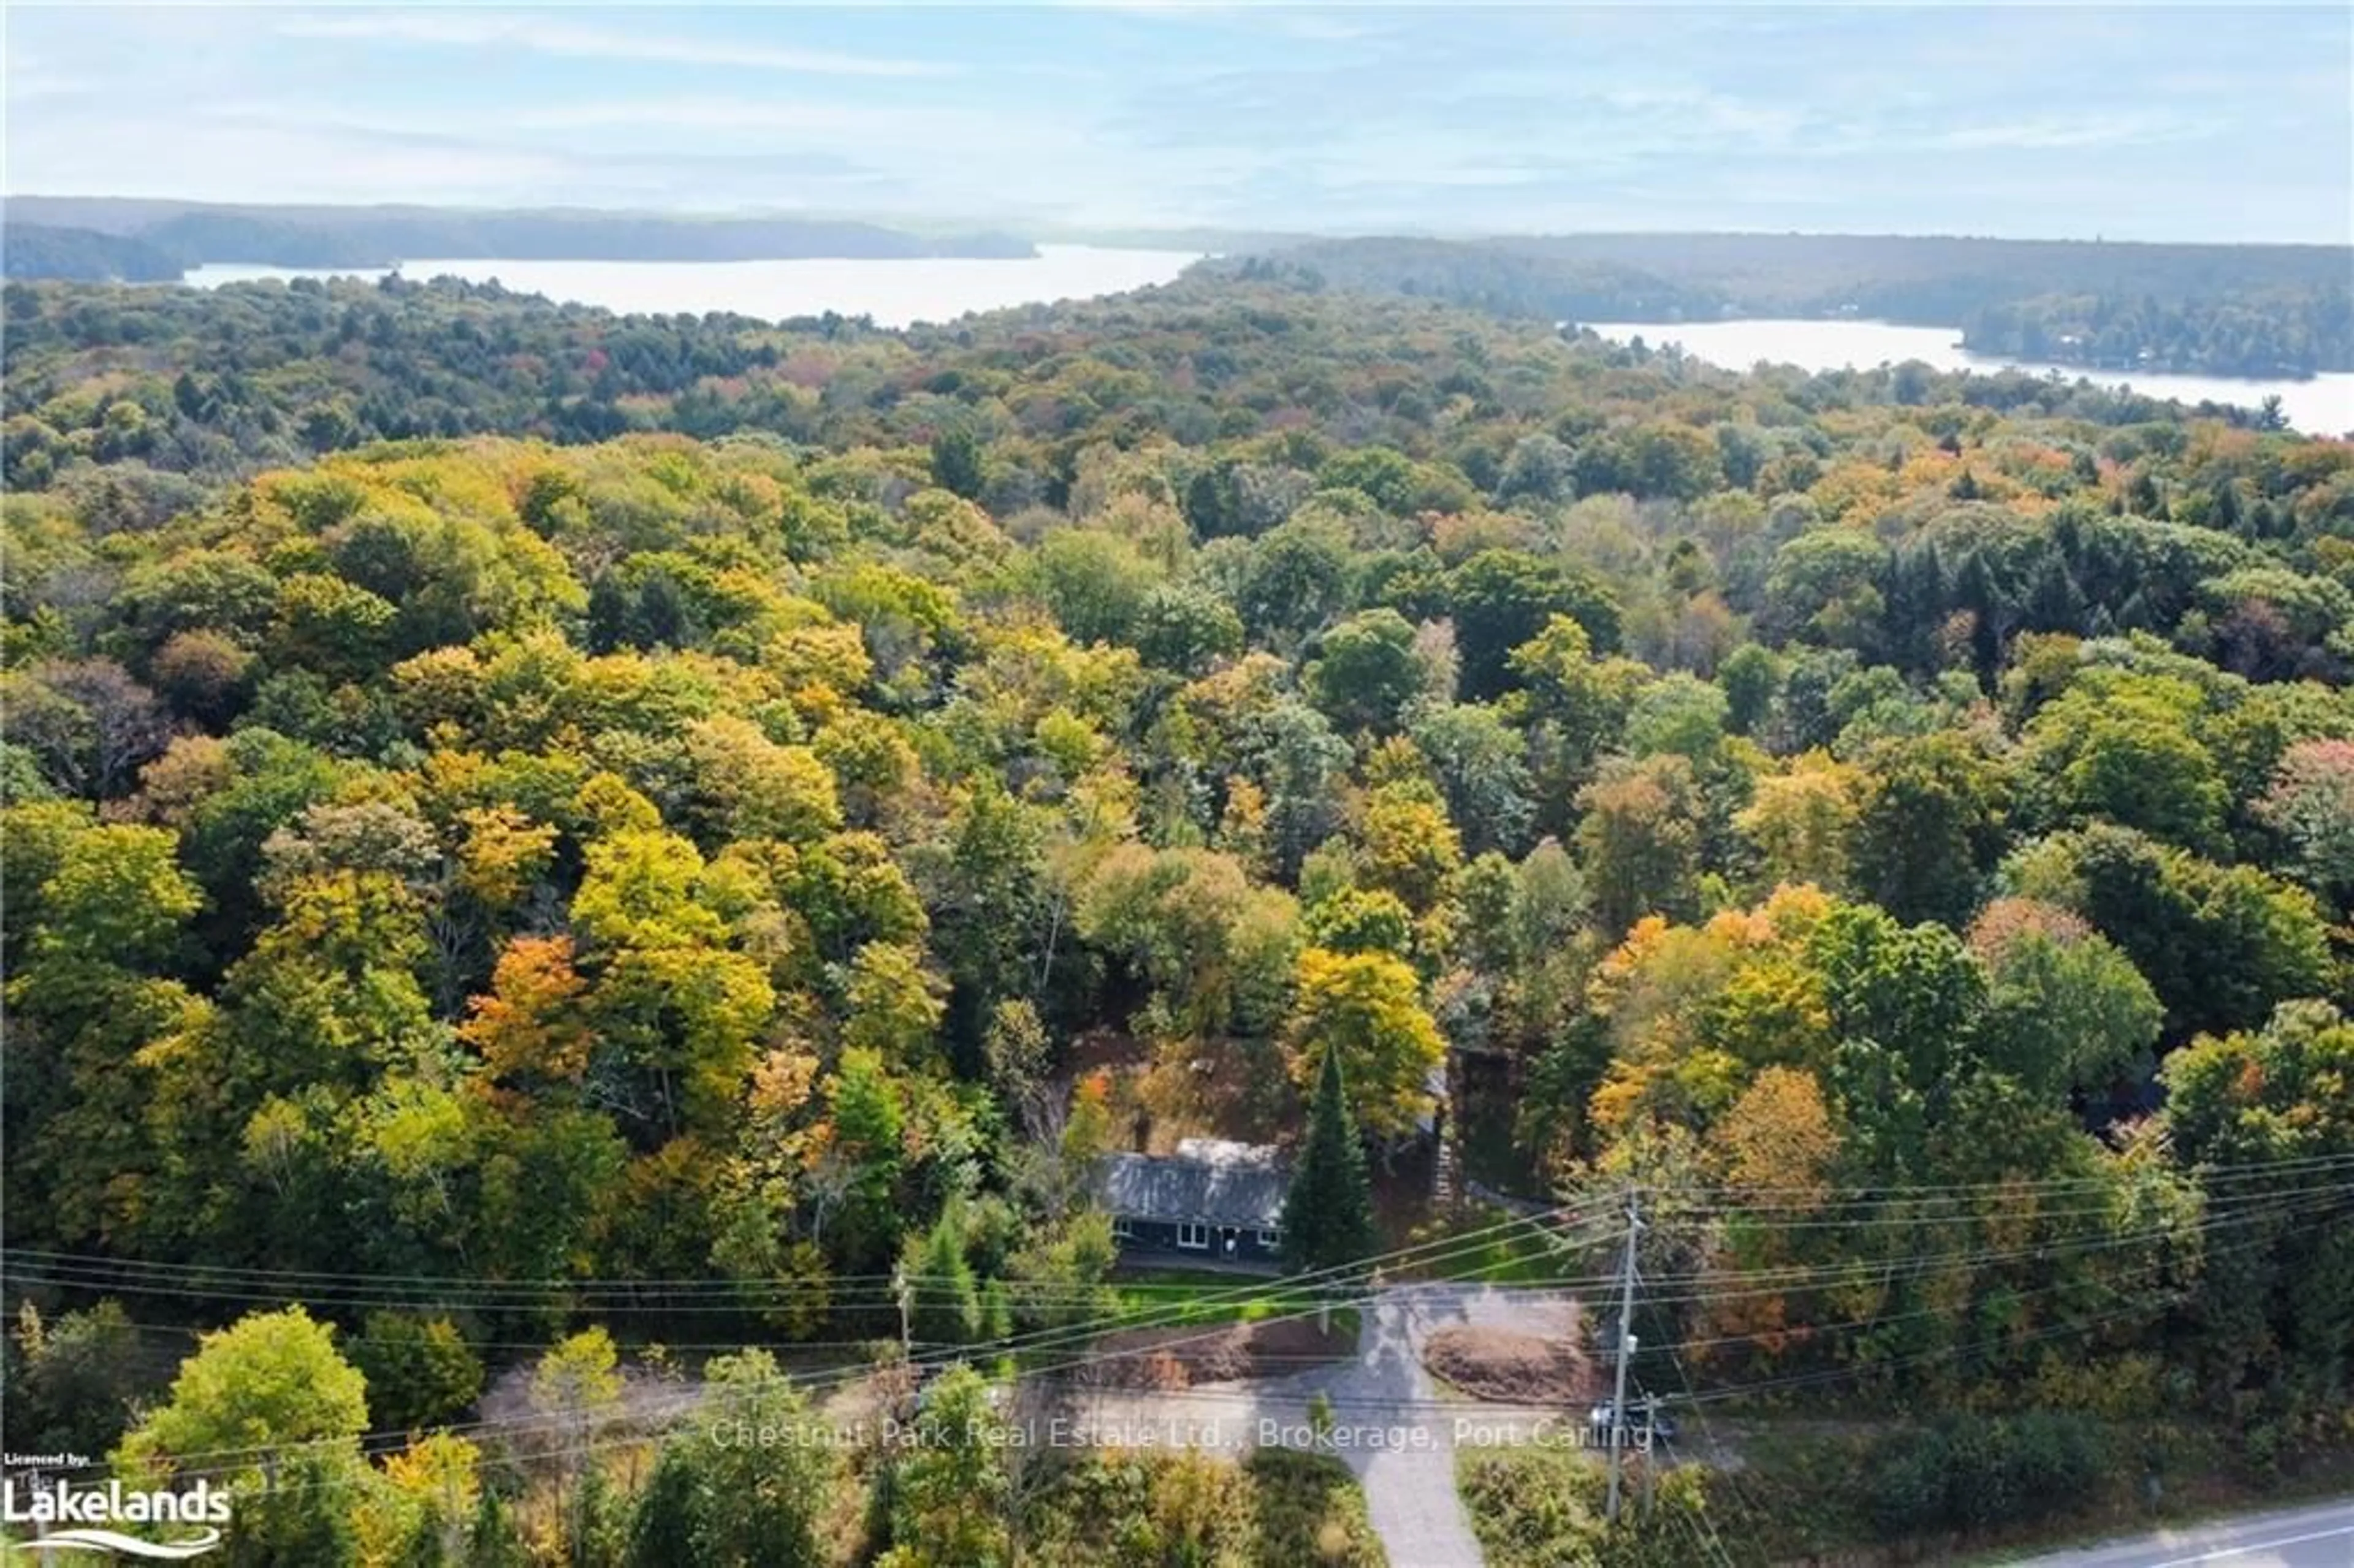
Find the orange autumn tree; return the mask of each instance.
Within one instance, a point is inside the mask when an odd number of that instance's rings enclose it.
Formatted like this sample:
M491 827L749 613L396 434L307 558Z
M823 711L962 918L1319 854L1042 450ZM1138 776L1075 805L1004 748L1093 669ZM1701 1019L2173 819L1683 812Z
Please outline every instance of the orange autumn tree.
M573 965L573 943L568 936L546 938L518 937L508 943L496 963L489 993L474 998L472 1015L459 1027L460 1037L482 1054L486 1080L494 1096L544 1093L559 1086L577 1086L586 1073L591 1041L582 1001L587 985Z
M1779 1221L1808 1219L1820 1213L1829 1198L1840 1143L1818 1081L1810 1072L1788 1067L1765 1067L1710 1133L1706 1149L1714 1172L1725 1184L1728 1200L1757 1207L1734 1209L1725 1220L1709 1268L1733 1280L1766 1277L1798 1261L1794 1232ZM1702 1313L1702 1359L1725 1363L1776 1354L1808 1336L1805 1321L1793 1321L1789 1296L1784 1292L1734 1287L1711 1297Z
M1766 1065L1818 1063L1828 1050L1829 1020L1818 976L1805 959L1806 940L1834 902L1812 885L1784 886L1751 912L1727 911L1697 927L1677 926L1657 916L1644 917L1597 969L1587 997L1588 1010L1604 1020L1612 1060L1587 1108L1595 1136L1607 1143L1643 1119L1663 1119L1702 1132L1736 1100L1753 1075Z

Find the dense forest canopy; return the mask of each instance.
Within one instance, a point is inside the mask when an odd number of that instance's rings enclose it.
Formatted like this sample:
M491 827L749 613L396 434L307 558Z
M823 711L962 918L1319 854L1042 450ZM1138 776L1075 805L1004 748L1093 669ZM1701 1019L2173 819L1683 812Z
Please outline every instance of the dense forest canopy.
M140 238L82 228L63 228L9 221L0 232L0 272L8 278L48 278L101 281L150 282L180 281L186 267L175 253Z
M962 325L890 334L841 317L772 325L729 315L625 316L451 280L238 284L209 291L12 283L5 298L5 477L20 490L103 482L128 504L168 509L194 493L180 479L221 480L378 440L514 432L574 442L660 429L705 437L750 429L828 447L926 440L941 413L980 401L985 418L1068 453L1107 411L1197 445L1222 432L1267 433L1331 413L1338 439L1384 441L1423 456L1449 442L1474 484L1493 486L1510 450L1489 409L1525 420L1571 394L1631 408L1675 390L1721 404L1744 379L1678 355L1597 346L1559 352L1426 305L1372 308L1277 281L1246 286L1204 278L1119 302L1007 313L987 335ZM2129 426L2179 416L2164 400L2021 374L1959 377L1915 365L1816 376L1779 371L1763 433L1723 436L1732 477L1753 485L1784 420L1830 408L1946 407ZM1384 321L1413 350L1379 366L1341 341L1358 319ZM1025 467L999 481L991 503L1016 507L1046 494L1047 480ZM1602 433L1578 493L1628 488L1601 461L1613 438ZM1453 355L1466 332L1512 360L1512 374ZM1277 350L1275 321L1320 355L1305 368ZM1023 323L1052 321L1057 336L1032 339ZM931 366L910 390L896 385L921 360ZM1460 400L1477 420L1439 417ZM2205 410L2245 424L2247 410Z
M1249 255L1204 265L1217 271L1289 267L1331 285L1440 299L1514 316L1575 321L1686 322L1737 317L1861 317L1960 328L1972 352L2098 367L2257 376L2354 370L2354 252L2344 247L2020 241L1925 237L1694 234L1599 234L1456 241L1403 238L1336 239L1253 249Z
M1538 1196L1651 1190L1645 1275L1688 1285L1647 1305L1643 1345L1771 1397L2208 1417L2277 1456L2343 1429L2354 1307L2354 447L2031 376L1729 372L1439 304L1204 277L1142 294L886 334L855 323L616 316L455 284L8 290L4 673L10 1286L50 1327L12 1342L10 1445L89 1444L159 1474L228 1446L203 1395L239 1356L300 1369L317 1465L365 1469L359 1436L428 1428L471 1405L490 1365L529 1360L575 1412L614 1386L613 1341L837 1343L904 1332L945 1352L1091 1321L1112 1250L1084 1172L1134 1127L1297 1140L1320 1083L1384 1152L1412 1140L1447 1061L1505 1074L1509 1180ZM876 1491L868 1538L906 1563L997 1561L1006 1478L923 1450ZM364 1528L427 1530L432 1476L473 1472L473 1444L444 1436L386 1461ZM716 1530L685 1503L723 1458L682 1438L644 1482L638 1529ZM152 1360L92 1352L128 1335L221 1327L168 1395ZM799 1420L798 1396L759 1351L705 1370L727 1396ZM1284 1542L1300 1478L1276 1467L1236 1517ZM270 1491L267 1529L310 1529L301 1487ZM584 1540L613 1505L584 1496L565 1527Z

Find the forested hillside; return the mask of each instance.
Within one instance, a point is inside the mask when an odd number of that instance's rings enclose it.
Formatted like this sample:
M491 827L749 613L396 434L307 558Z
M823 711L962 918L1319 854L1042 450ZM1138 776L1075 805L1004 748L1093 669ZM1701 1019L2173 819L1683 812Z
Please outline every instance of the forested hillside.
M557 209L514 210L406 206L339 207L199 203L164 200L16 196L0 205L5 213L9 276L178 280L181 268L216 261L312 269L381 270L419 259L537 259L702 261L804 258L1026 257L1035 253L1029 241L999 232L921 236L864 222L799 217L706 217ZM103 237L121 253L174 260L172 269L90 272L55 240L61 230L84 236L83 249Z
M2024 376L1739 375L1429 303L1201 278L1146 294L888 334L855 323L616 317L459 285L9 289L5 579L6 1110L10 1446L249 1483L249 1531L322 1563L470 1536L557 1561L756 1561L726 1530L809 1531L810 1561L1002 1562L1017 1531L1155 1561L1370 1562L1321 1471L1037 1470L949 1446L863 1459L776 1449L752 1515L739 1452L684 1434L643 1474L578 1462L620 1389L611 1340L702 1369L713 1397L786 1425L810 1416L777 1368L905 1334L920 1354L1071 1365L1108 1309L1112 1234L1084 1179L1101 1150L1190 1132L1297 1140L1328 1052L1377 1155L1405 1152L1448 1061L1503 1075L1507 1160L1540 1201L1646 1192L1644 1348L1676 1380L1797 1409L2024 1408L2203 1425L2274 1469L2346 1435L2353 1297L2354 449ZM466 1426L487 1378L522 1363L564 1448ZM312 1395L225 1412L217 1391L239 1359ZM302 1483L261 1486L253 1445L299 1440ZM164 1386L196 1332L249 1315L199 1372ZM988 1414L976 1380L949 1378L927 1420Z
M1355 238L1254 249L1248 257L1203 264L1214 272L1285 269L1332 286L1444 300L1521 318L1673 323L1737 317L1853 316L1957 328L1973 352L2087 366L2242 376L2304 376L2354 368L2354 255L2342 247L2117 244L1915 237L1711 234L1599 234L1461 241Z
M1541 359L1506 406L1493 370L1478 360L1445 358L1457 337L1533 353L1521 326L1502 334L1469 318L1324 301L1296 286L1187 281L1126 303L1006 313L984 334L961 326L890 334L841 317L772 325L732 315L624 316L452 280L236 284L209 291L12 284L5 298L5 476L16 490L100 487L125 514L158 521L216 482L381 440L504 433L579 443L649 429L712 436L753 429L829 448L928 438L941 415L1018 387L1021 406L982 410L1052 458L996 467L989 504L1015 511L1067 481L1071 452L1115 429L1159 431L1197 447L1247 421L1251 433L1330 413L1336 437L1428 446L1443 430L1473 487L1495 487L1521 423L1575 439L1579 416L1542 403L1569 394L1636 405L1684 387L1723 404L1740 377L1678 358L1601 348ZM1950 376L1916 364L1882 371L1780 378L1757 389L1777 410L1721 438L1721 467L1740 488L1755 487L1765 458L1821 410L1893 405L2123 426L2176 418L2174 406L2149 397L2020 374ZM1342 341L1359 318L1433 337L1414 360L1369 358ZM1589 468L1585 491L1638 485ZM2249 409L2202 408L2233 424L2260 422ZM1715 474L1675 481L1694 496ZM1053 338L1026 335L1032 323L1055 323ZM1296 358L1290 344L1313 337L1313 355Z
M92 230L10 222L0 228L0 272L10 278L65 279L90 281L179 281L185 269L179 257L140 239Z

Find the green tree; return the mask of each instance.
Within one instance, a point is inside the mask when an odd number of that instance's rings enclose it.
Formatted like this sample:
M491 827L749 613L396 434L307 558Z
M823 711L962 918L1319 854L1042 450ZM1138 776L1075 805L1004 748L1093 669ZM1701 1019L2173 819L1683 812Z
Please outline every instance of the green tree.
M1322 1056L1307 1131L1282 1210L1283 1254L1288 1266L1299 1272L1342 1269L1371 1255L1375 1245L1370 1180L1364 1150L1346 1100L1342 1063L1339 1052L1326 1051Z
M453 1323L445 1318L427 1318L410 1313L381 1311L369 1314L352 1343L352 1360L365 1376L373 1419L380 1429L417 1432L446 1422L472 1406L483 1389L483 1365Z
M2070 907L2089 920L2129 958L2166 1004L2168 1038L2256 1026L2283 1001L2325 994L2331 974L2326 925L2310 894L2248 865L2220 866L2126 829L2100 824L2041 842L2016 856L2005 874L2020 893Z
M1808 933L1806 954L1819 975L1831 1028L1842 1040L1869 1042L1896 1057L1913 1090L1926 1095L1970 1054L1986 1005L1986 977L1953 931L1930 922L1908 927L1870 906L1847 905L1835 907Z
M1675 753L1700 764L1713 757L1723 747L1730 705L1717 687L1684 672L1673 672L1652 682L1638 693L1626 720L1626 744L1630 753L1638 757L1659 753Z
M1001 1422L991 1403L989 1384L970 1368L960 1365L944 1373L929 1386L916 1421L916 1437L894 1473L891 1515L893 1547L879 1560L884 1568L1001 1568L1010 1561L1005 1504L1009 1490Z
M811 1568L833 1561L823 1529L839 1470L827 1428L768 1352L756 1351L715 1358L704 1370L704 1393L713 1414L665 1440L634 1515L628 1561L632 1568L665 1568L688 1562L720 1568Z
M910 1305L910 1331L925 1346L958 1346L972 1341L982 1326L980 1284L967 1255L963 1220L953 1204L924 1235L909 1237L903 1256L904 1288Z
M112 1457L131 1486L165 1482L184 1469L217 1478L224 1467L235 1499L225 1562L241 1564L323 1565L357 1562L350 1502L366 1472L358 1439L368 1425L365 1379L334 1349L332 1330L298 1308L247 1316L230 1328L202 1336L197 1351L182 1364L166 1404L150 1412L122 1438Z
M1972 927L1969 942L1988 973L1989 1014L1978 1039L1989 1062L2050 1100L2073 1089L2097 1089L2146 1056L2158 1043L2164 1010L2157 994L2124 953L2064 910L2021 900L1999 900L1985 910Z
M979 500L985 483L984 457L981 443L972 431L958 426L941 429L932 440L929 456L930 471L935 483L954 494L968 500Z
M1297 903L1285 892L1255 885L1234 856L1205 850L1152 850L1124 843L1099 858L1080 890L1076 912L1078 933L1100 950L1123 957L1153 988L1152 1012L1159 1026L1194 1040L1244 1033L1264 1037L1280 1014L1286 978L1296 950Z
M24 1452L99 1454L118 1437L154 1387L154 1378L140 1351L139 1330L119 1301L106 1298L91 1307L47 1319L29 1300L20 1307L11 1342L10 1398L6 1413L6 1436L10 1446Z
M1130 642L1152 590L1161 582L1163 571L1126 537L1097 529L1064 528L1051 534L1038 546L1034 564L1041 595L1062 628L1075 642Z
M1756 642L1744 642L1731 652L1719 666L1716 680L1727 701L1726 724L1734 734L1756 736L1770 714L1784 675L1779 661L1771 650Z
M2313 1194L2309 1178L2275 1168L2283 1161L2345 1160L2354 1150L2354 1025L2327 1002L2298 1001L2282 1006L2261 1031L2202 1038L2170 1056L2160 1073L2168 1093L2165 1118L2184 1164L2213 1172L2213 1197L2229 1196L2238 1219L2231 1246L2214 1248L2200 1281L2193 1320L2211 1387L2267 1441L2345 1407L2354 1381L2345 1327L2354 1310L2354 1215L2344 1191Z
M1535 781L1527 764L1527 741L1495 705L1431 705L1417 714L1409 731L1437 784L1451 821L1460 828L1468 853L1475 854L1492 850L1519 854L1528 846L1534 812Z
M1513 652L1543 632L1552 616L1565 616L1578 622L1597 652L1615 652L1620 635L1618 605L1600 584L1572 567L1514 551L1496 549L1478 553L1447 574L1439 588L1439 604L1454 620L1460 666L1460 690L1467 700L1490 700L1502 694L1509 685L1509 660Z
M902 1091L875 1053L846 1050L826 1088L832 1115L832 1151L847 1175L841 1226L845 1234L836 1242L843 1255L866 1262L886 1262L896 1250L905 1218L896 1203L905 1165L906 1109Z
M1138 652L1149 664L1191 677L1204 675L1217 661L1233 657L1243 650L1246 633L1239 614L1229 601L1198 584L1161 584L1145 595L1136 619L1133 638Z
M1585 817L1575 836L1596 926L1612 938L1623 935L1643 915L1655 913L1687 920L1697 912L1699 795L1689 761L1670 754L1610 767L1577 795Z
M2061 809L2072 818L2100 817L2191 849L2207 852L2219 843L2227 793L2213 757L2192 731L2200 699L2186 683L2162 680L2079 683L2039 712L2029 731L2031 748L2051 779Z
M2001 769L1959 734L1943 732L1923 737L1889 741L1866 760L1869 781L1856 826L1851 857L1855 885L1861 893L1903 921L1935 920L1960 927L1981 900L1988 874L2003 847L2009 789Z
M1235 596L1235 606L1252 637L1290 647L1345 609L1350 576L1348 542L1337 528L1303 519L1285 522L1253 543Z
M1258 723L1251 745L1250 769L1266 799L1266 829L1278 878L1288 881L1296 876L1303 858L1332 832L1339 821L1335 787L1350 758L1349 747L1320 713L1305 704L1292 701L1277 704Z
M1118 1260L1119 1245L1109 1214L1090 1209L1071 1213L1056 1225L1034 1228L1031 1240L1008 1258L1006 1276L1012 1307L1023 1330L1056 1329L1080 1333L1112 1316L1117 1296L1106 1280ZM1066 1164L1076 1165L1099 1157L1100 1150L1083 1147L1066 1150ZM1075 1128L1086 1112L1075 1107Z
M1556 615L1535 636L1511 652L1508 664L1523 687L1506 700L1531 719L1530 748L1545 793L1566 797L1590 779L1597 759L1618 745L1637 693L1653 675L1647 666L1628 658L1596 658L1590 638L1576 620ZM1555 817L1547 825L1567 832Z
M1317 644L1317 655L1305 671L1304 681L1317 706L1342 730L1393 728L1403 707L1422 690L1425 673L1415 646L1415 627L1395 610L1384 607L1360 612L1325 631Z

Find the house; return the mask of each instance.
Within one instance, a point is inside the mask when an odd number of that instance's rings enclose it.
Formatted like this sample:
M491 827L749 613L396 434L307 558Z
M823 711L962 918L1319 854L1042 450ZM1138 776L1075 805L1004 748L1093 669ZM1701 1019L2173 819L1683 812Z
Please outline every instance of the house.
M1106 1157L1095 1171L1095 1195L1111 1215L1124 1256L1150 1255L1164 1263L1194 1260L1276 1266L1281 1260L1281 1213L1289 1184L1289 1165L1275 1148L1213 1139L1186 1139L1167 1157L1122 1152Z

